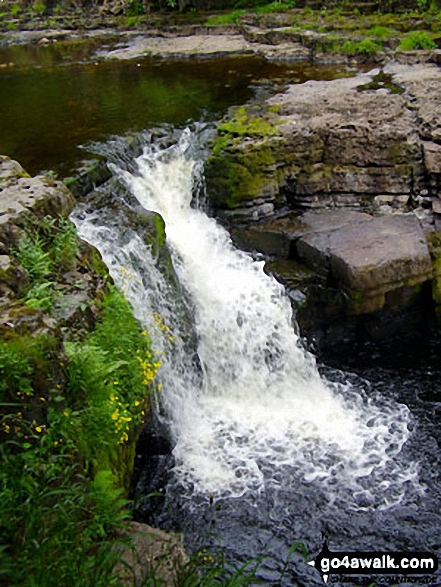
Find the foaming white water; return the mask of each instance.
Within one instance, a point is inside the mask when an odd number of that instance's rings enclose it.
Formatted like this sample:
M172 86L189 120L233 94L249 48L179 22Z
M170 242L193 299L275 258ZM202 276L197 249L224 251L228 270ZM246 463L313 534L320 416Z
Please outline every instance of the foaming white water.
M233 247L227 232L204 213L191 207L193 188L200 167L191 154L191 134L186 130L177 144L160 152L150 145L137 160L138 174L114 169L145 209L160 213L166 224L167 240L180 281L193 301L202 378L188 359L173 313L166 284L150 263L147 247L138 242L118 251L99 232L104 230L88 219L77 223L83 236L98 247L111 268L117 284L124 287L138 317L151 327L151 299L161 306L156 308L173 332L173 351L160 332L155 333L155 344L165 351L160 375L164 382L162 405L168 417L175 441L176 475L194 491L236 496L300 479L326 487L329 498L353 507L387 507L400 501L407 486L417 484L416 464L400 465L398 457L408 437L408 411L406 407L385 401L377 405L349 386L330 384L320 377L313 357L302 348L293 328L291 307L282 286L263 272L263 264ZM135 282L143 283L143 272L150 271L152 286L126 288L117 265L131 264L131 271L137 271Z

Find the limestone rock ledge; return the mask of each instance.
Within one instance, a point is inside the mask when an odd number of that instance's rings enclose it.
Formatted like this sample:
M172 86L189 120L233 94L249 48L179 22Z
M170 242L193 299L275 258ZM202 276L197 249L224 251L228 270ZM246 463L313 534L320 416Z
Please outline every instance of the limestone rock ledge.
M412 66L390 65L381 70L330 81L310 81L289 86L287 90L259 104L231 110L229 116L218 125L218 135L213 144L213 152L207 163L207 183L213 206L219 216L233 223L255 221L272 215L285 206L297 210L343 208L373 212L398 209L405 210L409 201L419 196L437 199L440 193L441 131L437 113L441 105L441 70L437 66L425 64Z
M65 185L49 176L30 177L19 163L1 155L0 160L0 335L7 337L27 333L34 337L44 333L49 333L57 339L61 337L61 328L68 327L73 329L92 328L98 313L99 300L104 283L103 275L91 268L101 266L98 252L84 242L81 243L76 261L71 269L65 272L57 285L57 290L62 298L62 302L55 304L51 316L40 307L32 307L25 303L23 296L29 286L25 272L16 259L15 250L26 228L29 229L33 222L42 220L46 217L54 220L67 219L75 204L75 199Z
M298 320L306 335L321 333L321 339L353 338L382 339L401 332L411 331L424 325L429 313L439 302L434 286L437 282L437 273L433 243L428 241L418 218L413 213L374 216L354 211L333 210L329 211L310 211L301 215L292 212L255 224L241 233L242 242L248 249L257 250L267 255L287 259L281 273L276 265L269 267L285 284L292 299L298 302ZM314 272L313 287L302 288L302 283L288 283L286 268L289 261L302 264ZM299 288L306 296L301 297L292 292ZM299 266L293 266L291 270L299 272ZM311 286L310 273L307 280Z

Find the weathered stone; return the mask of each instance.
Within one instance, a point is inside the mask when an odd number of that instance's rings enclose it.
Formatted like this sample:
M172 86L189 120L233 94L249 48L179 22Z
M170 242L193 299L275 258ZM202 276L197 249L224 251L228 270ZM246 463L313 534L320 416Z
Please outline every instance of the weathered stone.
M441 175L441 145L437 144L433 142L423 142L424 156L424 161L425 167L428 173L431 174Z
M5 285L17 296L21 295L28 285L28 280L25 271L12 260L10 256L6 255L0 255L0 282Z
M419 126L415 110L410 109L406 94L394 94L387 91L362 91L378 72L374 71L369 74L330 81L310 81L290 86L287 91L268 100L259 116L270 116L271 131L267 137L243 126L233 140L219 141L216 153L207 165L207 180L210 194L216 208L241 208L247 199L255 198L269 190L279 198L278 203L283 205L285 199L294 208L358 207L372 212L375 208L373 198L378 195L410 196L415 190L424 188L425 177ZM431 82L439 89L441 84L431 78ZM438 189L438 184L433 184L431 193ZM234 124L220 126L234 129Z
M172 587L176 585L179 568L186 564L188 558L181 541L177 535L169 534L161 530L136 522L127 522L119 532L122 541L116 544L115 549L120 555L121 561L117 566L116 571L123 585L129 587L141 587L153 573L156 580L166 587Z
M432 209L435 214L440 215L441 215L441 199L437 198L432 200Z
M19 238L21 231L17 229L24 226L27 218L32 215L41 218L47 215L67 217L72 210L75 203L73 196L64 184L46 176L29 177L19 164L6 157L0 157L0 239L10 245Z
M350 310L354 313L359 314L377 311L385 305L385 293L404 287L411 287L431 279L432 275L432 267L427 243L419 221L412 215L395 215L373 218L369 221L361 222L356 225L347 225L339 229L309 234L301 238L297 245L297 251L301 259L313 266L327 267L331 281L347 292L352 301Z
M0 308L0 338L7 338L12 335L31 336L36 338L40 336L48 336L61 339L60 331L58 323L54 319L50 317L42 310L38 308L30 308L20 302L15 302Z
M8 157L4 156L0 156L0 187L2 187L10 181L15 181L21 177L30 177L20 164L16 161L12 160Z
M271 255L286 258L294 254L294 245L299 238L308 234L325 231L335 230L349 224L354 225L371 220L373 218L366 213L347 211L307 212L301 215L292 211L277 218L271 219L251 226L240 234L239 240L249 248Z
M412 107L417 111L417 123L420 136L425 140L430 141L441 142L441 121L438 114L441 108L441 94L440 90L441 82L441 71L438 66L426 64L423 68L420 64L411 66L391 64L384 69L393 74L396 81L405 86L408 92L412 97Z
M392 167L365 167L316 164L310 168L303 169L296 178L295 196L301 196L319 194L341 193L374 195L387 193L394 194L409 194L412 188L413 170L410 165L399 165Z
M423 142L424 157L425 167L429 173L441 173L441 145L437 144L433 142Z

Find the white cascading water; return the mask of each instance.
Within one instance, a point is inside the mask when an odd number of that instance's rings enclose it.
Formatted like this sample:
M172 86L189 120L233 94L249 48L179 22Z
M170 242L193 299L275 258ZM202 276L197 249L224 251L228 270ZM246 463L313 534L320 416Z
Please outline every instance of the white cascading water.
M167 240L179 280L191 299L198 342L199 367L191 359L180 334L169 286L156 268L149 247L134 233L127 233L125 244L95 216L77 214L74 220L81 236L100 250L116 283L125 293L140 320L151 330L154 344L162 355L162 365L159 373L163 386L161 409L168 419L175 443L176 475L180 482L195 492L226 496L237 496L300 481L324 487L329 500L354 508L389 507L399 502L409 487L418 487L417 465L413 463L400 464L400 452L408 437L409 412L406 407L384 399L378 404L350 386L330 383L320 377L313 357L302 348L293 327L291 306L283 288L276 280L264 273L263 264L233 246L227 232L201 210L191 208L192 192L202 165L192 155L192 134L187 129L175 145L161 151L150 144L136 161L138 168L136 175L116 167L115 172L146 210L158 212L165 221ZM156 310L169 329L155 328L152 316Z

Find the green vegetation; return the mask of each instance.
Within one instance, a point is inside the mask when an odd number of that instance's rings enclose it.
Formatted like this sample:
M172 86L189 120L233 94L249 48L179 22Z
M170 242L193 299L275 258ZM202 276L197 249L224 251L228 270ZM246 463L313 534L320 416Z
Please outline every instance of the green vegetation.
M144 14L144 5L142 1L143 0L129 0L125 8L125 14L129 17L134 17L139 16Z
M436 48L436 44L430 36L426 31L413 31L406 36L399 44L398 49L404 51L408 51L420 49L425 50L430 50Z
M254 559L248 561L241 566L230 564L222 551L218 551L205 549L202 549L190 558L189 562L181 571L178 575L178 582L177 587L250 587L259 584L263 582L258 578L257 573L265 557L262 555ZM288 553L284 566L280 572L278 579L280 585L284 585L284 578L287 572L289 564L294 553L300 552L306 562L308 554L305 546L301 541L296 541L291 547ZM153 582L151 587L154 587Z
M256 7L254 11L258 14L263 14L283 12L295 8L296 0L287 0L283 1L279 0L276 0L271 3Z
M209 176L216 178L214 182L216 186L213 190L212 197L229 208L237 207L243 199L251 199L258 196L267 178L265 170L276 163L277 157L277 146L279 142L279 131L277 126L281 121L274 116L275 112L262 112L258 105L247 105L232 110L229 118L218 126L218 134L211 146L212 154L207 163L206 172ZM246 153L235 151L235 147L241 137L266 138L274 138L275 144L268 142L255 148L251 147ZM278 106L273 109L278 111Z
M2 467L0 475L0 524L4 540L0 549L0 582L11 587L51 587L56 584L71 587L109 587L119 585L113 570L117 556L112 548L115 542L114 531L128 514L122 494L128 487L134 456L135 442L152 394L158 389L154 381L160 362L154 355L147 332L142 332L122 294L108 284L100 300L94 300L101 308L99 320L90 334L79 331L62 332L54 327L33 332L26 328L6 329L0 345L0 432ZM73 224L66 219L45 218L29 220L13 253L26 275L21 286L25 305L15 304L20 316L36 317L34 307L50 315L64 285L64 273L75 269L79 256L79 241ZM102 271L102 267L92 253L81 261ZM67 342L69 336L76 338Z
M40 2L35 2L37 3L33 4L32 8L35 12L35 13L39 15L43 15L46 11L46 6L44 3Z
M240 22L241 18L246 12L243 10L235 10L234 12L219 15L209 16L206 21L206 26L226 25L237 24Z
M243 106L236 109L233 116L227 121L218 126L218 130L221 135L235 137L243 136L258 137L268 137L278 134L276 125L266 117L259 116L259 109L248 106Z
M0 402L4 412L0 420L1 449L3 466L1 475L0 524L6 533L8 547L0 551L2 578L7 585L48 587L53 585L80 586L96 585L106 587L117 584L111 573L116 559L111 550L112 532L126 515L120 488L127 487L134 455L134 441L155 385L154 380L160 362L154 357L147 333L141 332L128 304L115 288L110 287L103 301L102 319L92 333L82 341L63 344L52 338L14 335L0 344ZM45 264L38 262L32 266L42 268L45 275Z
M369 29L368 34L373 37L380 40L387 40L391 38L394 34L394 31L389 27L384 26L380 25L375 25Z
M347 41L343 44L341 48L343 52L349 55L361 55L372 56L381 51L383 47L378 43L368 38L367 38L355 43L351 41Z
M27 305L36 308L41 308L49 312L62 293L54 288L58 279L62 273L68 271L74 266L79 247L79 242L74 225L68 220L47 217L41 221L30 221L15 251L16 258L27 274L29 284L25 296Z

